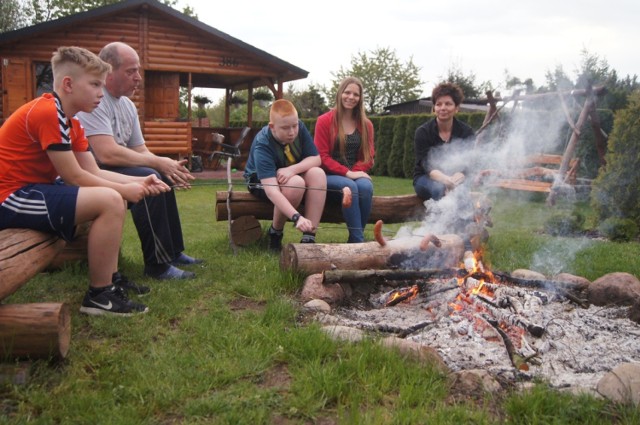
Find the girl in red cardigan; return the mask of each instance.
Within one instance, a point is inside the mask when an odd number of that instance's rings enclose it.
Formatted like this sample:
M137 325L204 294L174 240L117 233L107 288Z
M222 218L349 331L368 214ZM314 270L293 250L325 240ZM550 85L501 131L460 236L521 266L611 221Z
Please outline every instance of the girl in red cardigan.
M366 117L363 102L363 86L361 81L354 77L347 77L340 84L337 91L335 107L318 118L315 128L314 141L321 158L322 166L327 175L327 202L341 203L343 188L348 187L352 194L351 206L342 208L343 214L349 233L348 243L364 242L364 229L368 221L372 206L373 188L371 178L368 173L374 162L374 134L372 122Z

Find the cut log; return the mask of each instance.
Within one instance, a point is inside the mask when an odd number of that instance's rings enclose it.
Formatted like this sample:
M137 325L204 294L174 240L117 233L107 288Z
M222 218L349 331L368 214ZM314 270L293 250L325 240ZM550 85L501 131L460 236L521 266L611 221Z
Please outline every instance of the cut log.
M0 305L0 353L3 359L26 358L37 359L55 359L60 360L65 358L68 352L71 332L69 308L65 303L35 303L33 304L10 304Z
M322 274L322 284L345 283L360 283L365 282L369 284L379 285L386 284L392 286L397 286L389 282L403 281L414 282L418 280L437 278L449 278L457 276L457 269L451 269L442 270L434 269L411 270L370 270L325 270Z
M464 251L464 242L458 235L439 235L438 239L443 243L440 248L430 245L426 251L420 250L421 237L414 237L391 240L383 247L377 242L370 242L347 244L288 244L282 250L280 260L280 269L308 275L334 269L351 270L376 269L390 269L395 267L412 268L416 269L425 264L431 268L448 268L459 265ZM416 267L409 267L413 263Z
M259 240L262 235L262 230L260 222L254 216L243 216L231 221L231 233L232 239L237 246L246 246Z
M0 301L12 294L20 287L47 267L52 260L65 246L65 241L54 235L27 229L5 229L0 231Z
M374 223L380 219L387 223L400 223L412 221L419 221L424 217L425 209L422 200L415 195L401 195L397 196L374 196L372 206L369 223ZM245 216L253 216L259 220L273 220L273 204L267 201L259 199L248 192L239 192L233 191L229 202L232 220ZM321 222L330 223L343 223L344 221L340 204L326 204L322 215ZM215 211L217 221L228 221L229 215L227 208L227 191L217 191Z

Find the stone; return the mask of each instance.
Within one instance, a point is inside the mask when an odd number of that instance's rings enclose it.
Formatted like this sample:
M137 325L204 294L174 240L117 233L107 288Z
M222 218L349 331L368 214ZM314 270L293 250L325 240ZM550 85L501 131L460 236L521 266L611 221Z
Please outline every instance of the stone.
M546 277L541 273L533 271L526 269L515 269L511 274L512 277L529 280L546 280Z
M476 394L480 392L485 392L493 394L502 390L502 388L498 381L490 375L487 371L479 369L471 369L458 371L451 374L452 384L457 390L469 394Z
M630 403L636 406L640 406L640 363L622 363L606 374L601 378L597 385L597 391L604 397L613 401L623 403Z
M345 292L340 284L323 284L323 277L321 273L315 273L317 274L312 274L306 277L303 283L303 287L301 293L301 298L304 303L315 299L324 301L330 304L336 304L344 300L346 296Z
M328 303L323 300L318 299L314 299L304 304L303 308L305 311L312 312L331 313L331 307Z
M325 333L331 337L336 340L341 340L345 341L354 342L360 341L365 338L365 333L358 329L346 326L336 325L330 326L324 326L321 328Z
M552 280L568 284L567 286L579 292L583 292L587 290L590 284L589 280L583 277L574 275L567 273L561 273L555 276L554 276Z
M392 336L383 338L380 342L382 346L398 349L402 354L417 360L430 363L443 373L448 373L449 370L444 361L437 351L433 348L417 342Z
M640 299L640 281L634 276L628 273L622 272L617 272L604 275L591 283L588 288L587 294L589 302L595 305L601 306L608 305L632 305Z

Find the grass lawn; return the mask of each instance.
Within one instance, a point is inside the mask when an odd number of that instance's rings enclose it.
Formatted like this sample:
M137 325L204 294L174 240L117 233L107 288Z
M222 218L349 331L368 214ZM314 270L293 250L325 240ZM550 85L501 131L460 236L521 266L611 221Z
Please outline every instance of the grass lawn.
M206 185L177 193L188 254L206 259L205 266L192 266L198 277L190 281L157 282L142 277L142 257L136 232L128 216L122 248L121 270L134 281L151 286L153 292L142 299L150 308L149 314L128 318L87 317L77 312L88 283L85 266L74 266L58 272L38 275L5 302L68 302L72 313L72 332L70 353L62 365L46 361L33 361L27 385L0 385L0 424L342 424L565 424L640 423L640 410L585 396L574 396L549 389L542 381L525 393L510 391L497 395L478 394L464 397L451 390L447 378L430 365L409 359L369 341L354 344L337 342L324 335L317 325L302 322L297 294L303 279L278 269L278 256L268 252L263 244L242 248L234 255L228 244L227 223L214 221L215 190L226 190L226 181L206 181ZM497 270L510 271L517 268L530 268L550 274L562 271L582 275L592 280L608 272L625 271L640 277L639 243L620 244L582 238L555 238L541 233L546 217L569 206L546 207L543 199L530 199L518 194L491 195L494 202L486 259ZM377 195L412 193L410 179L374 178ZM323 224L318 232L317 242L346 242L347 233L343 225ZM299 234L287 224L284 243L299 241ZM365 236L373 240L370 227Z

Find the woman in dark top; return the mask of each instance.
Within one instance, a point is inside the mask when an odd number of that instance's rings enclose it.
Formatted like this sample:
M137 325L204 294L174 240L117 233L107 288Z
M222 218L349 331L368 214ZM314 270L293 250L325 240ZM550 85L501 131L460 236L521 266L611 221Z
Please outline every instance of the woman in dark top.
M434 106L435 117L417 128L414 139L414 146L416 161L413 178L414 189L418 197L424 200L432 199L439 200L449 191L461 184L465 179L465 168L463 164L453 165L447 165L447 160L452 154L454 148L459 148L464 144L468 144L470 149L473 145L474 133L472 128L455 117L463 98L462 90L456 85L451 83L441 83L432 90L432 99Z

